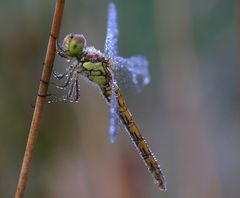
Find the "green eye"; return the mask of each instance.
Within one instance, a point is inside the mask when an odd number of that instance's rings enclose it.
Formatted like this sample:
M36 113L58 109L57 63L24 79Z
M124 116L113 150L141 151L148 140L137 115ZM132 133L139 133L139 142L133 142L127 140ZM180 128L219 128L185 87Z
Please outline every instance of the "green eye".
M67 56L72 57L76 57L80 54L81 54L86 44L86 41L83 35L75 34L69 34L64 38L63 47L65 51Z
M72 40L70 43L68 51L69 55L69 56L74 57L78 55L82 52L83 48L83 43L75 41L76 40Z

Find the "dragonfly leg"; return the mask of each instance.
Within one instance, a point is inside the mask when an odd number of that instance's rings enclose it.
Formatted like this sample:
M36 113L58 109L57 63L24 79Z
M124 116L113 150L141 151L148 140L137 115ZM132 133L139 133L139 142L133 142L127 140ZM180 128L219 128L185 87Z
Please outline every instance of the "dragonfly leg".
M74 101L77 102L79 98L79 90L78 77L77 78L75 81L75 97Z
M59 80L63 79L64 77L68 76L71 71L67 71L63 73L59 73L55 71L53 71L53 76Z
M67 100L71 102L77 102L79 99L79 87L78 76L75 76L75 79L73 83L72 84L67 96Z
M64 85L59 85L55 84L56 87L61 89L65 89L69 84L71 80L76 67L77 66L72 65L71 66L67 68L66 72L65 72L61 74L62 73L53 72L54 77L55 77L59 80L64 79L62 78L67 77L67 79Z
M69 59L68 58L68 56L67 56L65 51L61 46L58 40L56 40L56 48L57 54L58 54L63 58Z
M74 87L74 84L72 84L70 90L68 91L67 98L65 99L72 101L72 95Z
M67 100L71 102L75 101L74 100L73 98L74 88L74 83L72 83L71 87L68 92L66 99Z
M63 58L69 59L67 58L69 58L66 54L64 50L59 46L57 48L57 54L61 56ZM60 43L56 44L59 45L59 44ZM60 47L60 48L59 49L59 47Z
M67 73L68 72L63 73L63 74L53 71L53 76L59 80L60 80L65 77L66 77Z
M72 98L74 86L74 84L72 84L71 88L69 90L67 95L60 97L54 94L51 95L55 97L55 99L48 101L48 103L52 103L56 102L67 101L73 102Z
M67 86L68 88L68 86L72 79L73 73L70 73L70 74L67 79L65 83L66 84L60 85L56 85L57 88L61 89L65 89Z
M65 52L65 51L61 46L57 38L58 37L55 37L50 31L49 36L51 36L56 42L56 47L57 55L58 53L61 57L65 58L69 58L68 57Z
M59 80L60 80L67 76L71 73L73 72L73 70L77 67L73 65L72 65L68 67L64 73L59 73L55 71L53 71L53 76Z

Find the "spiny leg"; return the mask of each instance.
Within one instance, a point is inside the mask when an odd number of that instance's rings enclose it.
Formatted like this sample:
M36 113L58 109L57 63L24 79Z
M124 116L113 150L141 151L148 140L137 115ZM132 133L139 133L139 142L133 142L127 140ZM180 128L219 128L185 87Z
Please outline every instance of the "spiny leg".
M49 34L56 42L56 47L57 55L58 53L61 57L69 59L68 58L67 54L66 56L66 51L62 48L57 38L50 32Z
M59 80L60 80L65 77L67 77L67 81L66 79L65 84L61 85L59 85L55 84L56 87L62 89L66 89L64 88L68 87L69 84L72 79L72 76L78 74L76 73L80 73L81 72L79 68L78 69L78 64L71 64L73 65L69 66L63 74L57 74L57 76L54 76ZM56 72L55 73L56 75Z
M59 80L60 80L65 77L67 76L68 72L60 73L56 73L58 72L53 71L53 76Z
M57 54L61 56L63 58L69 59L67 58L69 58L66 54L66 53L65 49L64 51L57 40L56 51L57 49Z
M70 101L71 102L77 102L79 98L79 87L78 82L79 84L78 80L78 76L75 76L75 79L71 86L70 90L68 92L66 100Z
M72 102L75 100L72 100L72 97L74 89L74 84L76 83L72 83L70 88L67 94L67 95L60 97L55 94L52 94L52 97L53 95L55 99L54 99L50 101L47 102L50 103L57 102L68 101Z
M51 95L55 97L55 99L54 100L48 101L48 103L59 102L63 101L70 100L70 98L72 94L74 86L74 83L72 82L70 89L68 92L67 96L64 96L60 97L55 94L53 94ZM68 78L65 84L63 85L57 85L56 83L52 83L58 88L63 89L67 88L73 79L72 80L73 73L72 71L68 77Z
M64 79L62 78L66 77L71 73L72 73L76 66L72 65L68 67L64 73L58 73L54 71L53 72L53 76L59 80Z
M64 89L69 86L70 81L71 82L73 74L73 72L71 73L70 74L67 79L65 83L66 84L61 85L57 85L56 83L56 86L57 88Z
M76 87L76 94L75 101L78 101L79 97L79 86L78 82L79 84L78 80L78 76L75 83Z

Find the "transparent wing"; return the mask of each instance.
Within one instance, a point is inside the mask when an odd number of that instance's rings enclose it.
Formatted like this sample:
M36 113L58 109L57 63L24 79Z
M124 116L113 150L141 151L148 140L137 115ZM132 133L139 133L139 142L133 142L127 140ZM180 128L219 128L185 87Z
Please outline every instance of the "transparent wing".
M128 58L124 58L117 56L112 60L112 69L114 72L115 77L118 83L124 84L126 86L132 90L133 92L138 93L142 91L145 86L149 84L150 80L150 78L148 66L149 65L147 59L143 56L133 56Z
M117 15L116 8L114 3L110 3L108 7L108 13L107 30L105 44L104 54L106 55L106 58L110 59L115 56L117 55L117 50L118 34L117 19Z
M110 100L109 117L109 133L110 143L114 143L115 140L117 135L119 120L118 113L117 115L118 110L118 106L117 99L115 93L115 86L114 81L112 81L111 86L111 96Z

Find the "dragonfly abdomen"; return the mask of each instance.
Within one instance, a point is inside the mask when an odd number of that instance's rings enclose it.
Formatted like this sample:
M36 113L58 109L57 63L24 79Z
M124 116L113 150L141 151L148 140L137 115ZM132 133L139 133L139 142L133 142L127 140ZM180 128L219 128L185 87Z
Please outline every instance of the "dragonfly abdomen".
M119 109L119 116L122 122L131 138L144 161L148 169L152 175L156 184L162 191L166 191L166 185L164 176L161 170L160 166L157 161L147 144L140 131L135 123L132 118L132 116L126 105L118 87L117 87L115 91L118 103Z

